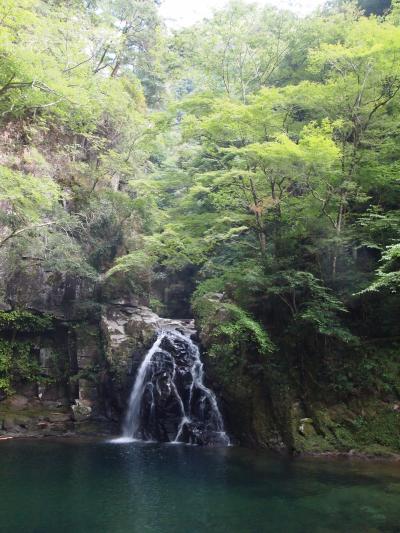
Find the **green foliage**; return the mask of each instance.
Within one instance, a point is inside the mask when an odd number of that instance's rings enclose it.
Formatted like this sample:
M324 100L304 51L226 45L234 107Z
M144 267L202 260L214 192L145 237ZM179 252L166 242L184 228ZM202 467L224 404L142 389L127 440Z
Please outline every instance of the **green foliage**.
M155 260L144 250L138 250L117 259L114 265L106 272L105 277L106 280L118 274L125 274L138 289L139 290L149 291L151 279L151 268Z
M13 311L0 311L0 331L8 331L30 333L38 333L49 330L53 328L53 317L46 315L36 315L30 312L22 310L15 310Z
M356 391L362 391L365 395L369 395L378 393L383 396L392 394L396 397L400 391L400 380L398 354L398 345L395 344L383 347L377 347L359 344L354 350L351 357L336 357L329 368L329 376L330 388L344 395L349 395Z
M376 442L380 445L393 450L398 450L400 446L400 434L398 430L400 419L400 413L392 411L388 412L380 409L371 414L368 418L361 415L357 421L357 428L356 437L363 445L370 445L371 442Z
M9 212L19 218L34 222L40 218L40 214L51 208L59 195L59 190L57 186L53 181L49 179L26 175L20 172L16 172L3 166L0 166L0 200L6 202L9 206Z
M393 1L391 14L384 14L382 5L368 1L354 3L332 1L320 12L304 18L278 8L254 6L235 0L203 22L168 34L159 20L154 0L99 0L95 2L48 2L44 0L4 0L0 7L0 115L1 119L0 216L1 295L6 294L8 281L24 272L57 273L64 279L88 278L104 300L129 292L150 298L155 309L167 312L151 293L154 280L178 279L195 288L193 310L211 339L212 353L228 353L232 363L274 352L302 397L317 383L343 396L362 386L353 372L365 377L376 374L376 357L367 352L361 364L358 351L365 341L399 336L398 324L400 205L399 173L400 55L399 4ZM0 314L0 329L34 333L49 328L43 317ZM339 355L350 365L336 365Z
M382 255L381 264L376 273L376 279L368 288L363 291L363 293L384 290L394 293L400 292L400 244L395 244L386 248Z
M246 353L246 349L251 349L252 345L261 356L273 352L275 348L267 333L258 322L257 322L246 312L238 306L232 303L219 301L214 299L212 294L206 294L202 296L198 293L194 300L193 305L195 311L199 316L204 328L210 329L210 333L212 339L210 353L215 355L224 353L225 351L232 354L237 357Z
M260 8L251 22L247 5L234 2L200 25L177 32L170 42L171 66L177 90L176 100L159 121L161 142L151 183L160 210L173 222L162 225L153 239L160 271L178 274L188 265L195 265L197 287L193 301L194 312L208 333L212 319L218 324L218 311L231 315L226 306L228 301L255 319L263 331L271 332L283 366L287 364L297 386L302 381L336 383L339 396L362 386L343 371L340 385L334 379L335 355L355 362L355 352L366 338L398 333L398 326L390 316L398 311L396 246L399 238L398 133L400 74L396 58L400 50L400 35L394 12L385 18L363 16L354 4L326 6L325 13L300 20L288 13ZM240 338L247 336L245 324L237 317L218 331L228 352L240 351ZM379 296L378 285L395 295L386 307ZM375 270L376 278L366 300L358 291L370 283ZM369 354L359 372L363 374L371 360ZM277 45L268 47L263 37ZM271 71L264 70L267 64L274 66Z
M335 338L344 342L356 342L356 338L341 322L339 316L347 311L345 307L323 283L308 272L286 271L266 278L266 289L269 294L277 295L291 312L297 328L302 328L308 325L321 335Z
M98 281L112 265L115 258L129 249L136 249L136 237L151 230L153 221L151 203L138 194L137 185L127 185L134 175L137 183L150 168L149 155L155 135L151 130L151 122L146 115L146 102L141 79L149 100L157 101L161 95L156 79L163 76L154 55L161 45L157 8L152 0L136 2L108 1L93 3L71 2L47 2L40 0L6 0L0 7L0 112L2 119L2 164L0 168L0 247L4 255L4 277L12 276L14 272L39 266L47 271Z
M227 303L224 307L230 315L229 322L217 326L214 335L224 337L228 339L228 347L234 352L237 350L241 351L241 346L245 343L249 344L254 343L261 354L266 354L272 352L275 348L268 335L261 325L254 320L242 309L236 305Z
M8 343L1 342L0 345L0 390L7 394L11 393L11 384L9 375L12 362L12 359L10 347Z
M159 299L155 298L150 298L149 305L150 309L154 311L156 313L162 316L165 312L166 307Z
M287 12L285 17L279 10L271 7L260 8L255 4L250 7L244 2L231 1L224 10L217 11L211 19L176 35L171 44L171 49L175 74L183 77L177 85L178 91L184 92L183 82L189 75L193 85L208 89L220 94L224 92L231 97L246 100L249 94L276 78L279 65L284 62L295 40L293 34L297 29L297 20Z
M13 393L13 384L18 381L31 382L36 382L41 380L40 370L40 366L37 360L33 358L31 353L32 345L28 342L12 341L0 340L0 390L7 395Z

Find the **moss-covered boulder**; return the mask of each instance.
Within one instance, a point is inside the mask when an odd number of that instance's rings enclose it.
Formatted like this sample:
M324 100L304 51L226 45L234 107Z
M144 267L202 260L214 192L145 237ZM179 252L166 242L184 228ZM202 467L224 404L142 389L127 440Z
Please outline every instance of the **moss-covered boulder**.
M293 432L296 452L309 454L322 453L338 453L373 456L386 456L400 453L400 414L396 407L397 403L385 402L378 398L371 397L370 399L365 398L329 405L319 402L308 405L308 412L313 411L313 419L303 419L304 413L297 403L292 412Z

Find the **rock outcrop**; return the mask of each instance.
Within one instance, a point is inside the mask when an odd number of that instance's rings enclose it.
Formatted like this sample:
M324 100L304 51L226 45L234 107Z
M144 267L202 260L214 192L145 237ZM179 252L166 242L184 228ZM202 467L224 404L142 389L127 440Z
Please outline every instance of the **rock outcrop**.
M29 312L34 316L47 318L51 326L37 331L31 327L26 330L0 330L0 342L17 343L29 345L29 358L37 364L39 371L37 378L29 381L14 379L8 396L0 390L0 434L21 435L54 435L76 433L116 433L136 367L155 335L159 318L147 308L133 306L139 302L129 294L116 303L100 302L97 297L94 283L86 280L45 271L37 265L27 260L26 267L11 277L2 276L3 285L0 289L0 312L7 313Z
M214 392L208 388L204 382L203 366L198 346L192 339L192 330L187 328L187 324L180 323L175 326L162 327L153 345L146 355L138 371L129 401L129 406L123 427L123 437L164 442L181 442L200 445L227 445L230 441L224 429L223 419Z
M137 369L144 355L154 341L160 328L177 326L185 328L185 323L161 318L146 307L122 301L102 305L100 314L88 319L72 319L70 311L63 312L61 295L56 299L51 299L57 291L53 288L39 299L38 291L26 294L25 306L38 313L53 301L52 310L58 313L53 315L51 330L35 333L23 334L20 340L31 345L31 356L40 366L40 380L30 383L22 381L13 383L14 394L0 402L0 435L36 436L47 435L117 433ZM187 331L193 332L191 322L187 320ZM74 303L75 308L81 304Z
M176 327L181 328L185 322L161 318L147 307L115 304L105 307L101 319L101 329L105 356L110 378L109 385L116 410L120 413L126 407L127 399L130 390L138 367L147 351L153 343L159 330ZM194 334L192 320L186 320L187 330Z

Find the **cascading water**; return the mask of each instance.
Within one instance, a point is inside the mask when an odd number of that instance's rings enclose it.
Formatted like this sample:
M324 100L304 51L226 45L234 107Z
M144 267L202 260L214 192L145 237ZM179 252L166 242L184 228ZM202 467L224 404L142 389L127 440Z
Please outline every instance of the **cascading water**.
M223 420L215 394L204 385L204 373L198 346L191 340L190 332L174 329L160 331L155 342L146 355L138 370L130 397L127 411L123 426L123 433L120 441L138 440L210 445L230 445L229 438L225 432Z

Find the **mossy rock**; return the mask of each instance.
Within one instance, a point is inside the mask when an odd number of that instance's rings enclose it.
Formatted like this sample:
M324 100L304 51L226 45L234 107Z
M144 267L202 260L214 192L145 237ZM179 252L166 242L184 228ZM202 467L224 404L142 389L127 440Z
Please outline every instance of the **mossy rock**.
M313 408L317 422L318 435L312 433L308 427L306 433L302 435L296 434L296 448L300 451L314 451L320 445L320 451L335 450L341 452L356 452L369 455L385 456L400 452L400 413L394 410L392 406L377 399L359 400L349 405L339 404L328 407L319 404ZM296 420L293 427L296 427Z

